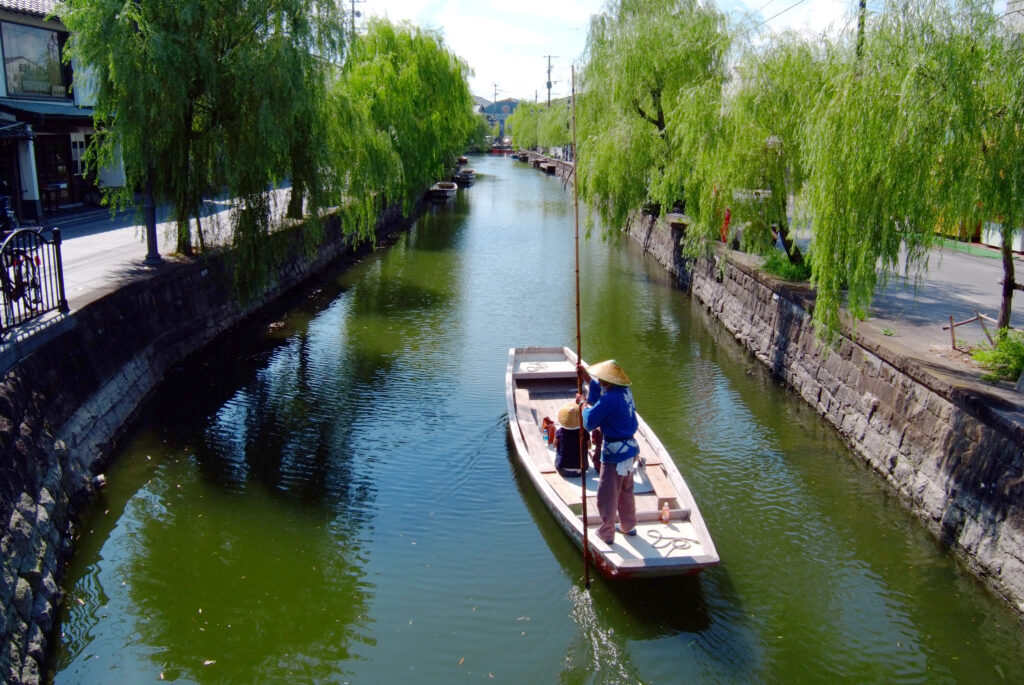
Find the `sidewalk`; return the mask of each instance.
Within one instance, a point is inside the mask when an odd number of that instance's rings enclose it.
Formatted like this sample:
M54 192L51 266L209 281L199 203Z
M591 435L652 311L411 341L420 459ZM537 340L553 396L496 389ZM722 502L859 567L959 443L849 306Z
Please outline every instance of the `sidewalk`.
M970 253L947 247L934 248L929 257L929 269L923 276L920 288L902 278L893 279L877 292L871 308L871 316L857 328L886 346L902 348L905 354L929 363L933 367L946 369L961 382L973 381L1005 401L1024 406L1024 395L1014 392L1012 382L993 384L980 380L984 370L970 357L969 348L989 342L979 322L956 327L954 334L959 348L954 351L948 326L951 315L956 323L972 318L979 312L996 319L999 310L1003 272L1000 252L996 249L972 244ZM1024 331L1024 298L1019 293L1014 299L1010 325ZM1024 257L1015 254L1015 272L1019 280L1024 275ZM986 322L989 333L995 335L995 324Z

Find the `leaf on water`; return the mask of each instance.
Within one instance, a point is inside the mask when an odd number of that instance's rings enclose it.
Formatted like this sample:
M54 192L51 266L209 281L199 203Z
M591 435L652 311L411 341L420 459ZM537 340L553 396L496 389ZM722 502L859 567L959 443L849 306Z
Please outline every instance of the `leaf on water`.
M460 666L463 665L464 661L464 657L460 658L459 662L458 662Z
M206 666L212 665L216 663L216 660L208 659L203 661L203 665Z
M530 619L530 617L526 616L522 616L518 618L517 617L517 621L529 621Z

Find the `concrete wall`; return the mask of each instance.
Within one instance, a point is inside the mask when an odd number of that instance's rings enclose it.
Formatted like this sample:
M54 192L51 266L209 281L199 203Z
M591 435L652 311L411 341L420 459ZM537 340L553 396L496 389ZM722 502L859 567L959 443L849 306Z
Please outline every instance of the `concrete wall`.
M229 254L220 253L190 262L166 264L153 276L134 281L77 311L0 376L0 520L6 523L0 542L4 558L0 576L0 681L34 683L44 679L51 637L61 596L58 584L65 562L70 558L76 515L96 491L96 478L117 441L169 369L275 299L340 260L352 259L370 249L366 244L357 250L342 236L336 222L326 227L324 239L311 257L305 252L298 228L273 234L281 260L272 271L273 283L255 297L243 303L235 295L233 266ZM406 227L409 222L392 210L378 224L378 241Z
M852 449L874 469L942 542L961 555L980 578L1024 615L1024 431L1017 409L971 383L956 381L925 362L906 355L889 342L874 340L862 330L855 336L845 329L834 346L822 347L811 326L814 297L808 286L793 285L758 272L756 258L724 250L694 264L680 258L679 231L647 216L632 220L626 231L665 266L741 343L835 427Z

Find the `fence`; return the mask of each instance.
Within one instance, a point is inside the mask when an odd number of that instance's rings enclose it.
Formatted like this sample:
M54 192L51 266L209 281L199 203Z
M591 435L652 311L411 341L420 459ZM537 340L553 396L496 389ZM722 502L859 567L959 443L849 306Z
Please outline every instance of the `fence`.
M68 311L63 278L61 255L61 237L59 229L52 230L53 239L47 239L39 229L18 229L6 236L0 244L0 286L2 290L2 315L0 319L0 336L6 336L9 330L23 323L53 310Z

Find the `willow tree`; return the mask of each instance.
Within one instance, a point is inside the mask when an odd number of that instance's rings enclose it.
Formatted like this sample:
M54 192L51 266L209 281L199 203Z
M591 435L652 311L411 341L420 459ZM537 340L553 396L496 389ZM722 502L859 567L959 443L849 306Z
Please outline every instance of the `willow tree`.
M384 203L399 202L408 212L430 184L445 174L461 151L475 124L467 78L469 71L467 65L449 50L438 35L406 23L397 25L381 19L368 21L365 34L353 40L338 87L343 95L360 104L372 129L385 134L390 142L389 152L377 148L375 159L397 160L399 166L394 177L385 184L385 193L378 198Z
M800 264L804 258L790 235L788 198L798 196L807 177L802 161L807 113L815 102L825 94L824 69L827 44L809 40L795 33L771 36L766 43L748 47L743 53L735 70L736 82L730 85L720 121L715 124L717 146L711 148L711 154L700 157L699 176L706 181L701 186L710 193L701 204L701 212L693 212L706 236L717 239L723 210L728 206L734 221L748 225L743 237L750 246L766 248L774 244L773 228L780 235L791 262Z
M538 130L538 140L541 147L552 148L565 146L571 144L572 138L570 124L570 116L569 103L564 100L554 102L543 110L540 115Z
M540 117L544 106L534 103L521 102L506 121L506 130L510 131L517 147L524 149L532 149L539 145Z
M939 0L894 0L869 22L859 58L852 33L847 36L846 47L832 55L826 72L830 92L811 110L804 154L808 177L805 209L814 224L814 280L818 293L814 319L828 330L835 328L844 287L849 312L864 319L877 285L892 273L922 275L937 226L946 221L1000 221L1005 239L1020 231L1024 201L1024 155L1021 144L1024 108L1020 39L1008 36L990 4ZM1014 282L1011 259L1003 294L1012 295ZM1006 295L1000 314L1001 323L1009 320L1010 297Z
M591 18L577 104L578 178L580 194L596 208L607 226L622 226L631 211L646 205L670 209L697 197L687 183L693 178L693 162L702 142L696 132L682 129L682 121L716 114L726 73L726 57L730 44L725 17L712 4L691 0L620 0L610 3L606 11Z
M517 145L527 149L538 147L550 148L564 146L571 143L571 133L569 121L569 108L567 102L563 101L550 105L521 103L511 115L506 123L506 127L511 130Z
M249 196L241 205L248 211L270 212L266 201L253 202L257 189L284 177L302 143L296 139L317 134L312 126L294 126L314 98L303 89L317 82L307 74L318 62L311 56L331 60L340 44L342 27L337 3L324 0L279 0L255 3L241 0L65 0L55 10L72 34L66 55L91 69L95 91L94 119L97 131L86 157L94 163L123 161L127 182L123 188L106 188L106 198L115 206L130 206L134 190L150 182L157 200L172 203L177 224L177 250L188 255L192 250L190 217L198 217L204 196L225 191L232 197ZM265 216L256 223L266 226Z

